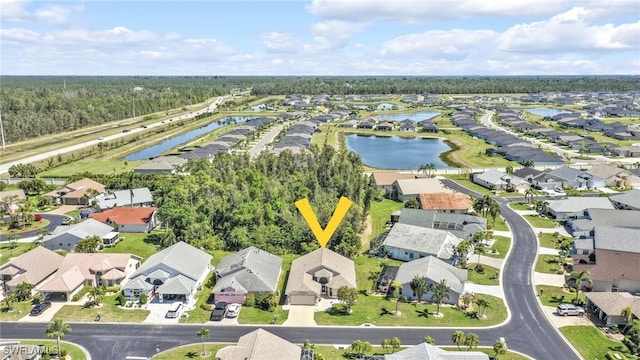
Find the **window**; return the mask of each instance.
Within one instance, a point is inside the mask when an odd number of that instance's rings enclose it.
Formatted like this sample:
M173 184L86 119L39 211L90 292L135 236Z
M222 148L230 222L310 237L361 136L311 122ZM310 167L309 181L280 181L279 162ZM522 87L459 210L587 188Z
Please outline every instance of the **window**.
M409 256L410 259L413 259L414 258L414 254L412 253L410 253Z

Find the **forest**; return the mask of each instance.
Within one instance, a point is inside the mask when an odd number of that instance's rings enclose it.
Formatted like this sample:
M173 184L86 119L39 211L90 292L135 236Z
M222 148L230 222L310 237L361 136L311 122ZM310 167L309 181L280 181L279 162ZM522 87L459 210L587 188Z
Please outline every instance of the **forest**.
M637 91L640 76L513 76L495 77L475 76L453 77L419 77L415 76L395 77L315 77L203 76L199 77L87 76L0 76L0 109L7 143L11 143L44 135L64 132L132 117L134 108L136 116L174 109L202 102L212 97L231 93L231 89L251 89L252 95L320 94L398 94L421 93L450 94L531 93L545 91Z

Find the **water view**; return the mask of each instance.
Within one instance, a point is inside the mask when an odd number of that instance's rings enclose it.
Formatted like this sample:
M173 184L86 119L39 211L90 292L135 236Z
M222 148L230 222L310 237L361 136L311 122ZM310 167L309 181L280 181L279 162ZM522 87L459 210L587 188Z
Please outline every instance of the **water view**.
M129 161L144 160L156 157L173 148L188 142L202 135L206 134L219 128L230 122L243 122L254 117L235 116L233 117L226 117L202 127L172 138L166 140L162 142L126 156L124 159Z
M401 121L407 119L412 120L417 122L435 117L442 113L435 111L424 111L420 112L411 113L403 114L387 114L374 116L376 120L387 121Z
M570 111L563 110L559 109L549 108L535 108L533 109L525 109L525 111L538 115L545 117L549 117L557 115L563 113L570 113Z
M443 140L439 139L407 138L402 138L397 136L385 137L352 134L345 136L345 143L348 150L356 152L361 156L363 163L369 166L384 169L411 169L416 170L422 165L431 163L435 164L436 168L446 168L450 167L439 158L440 154L451 149Z

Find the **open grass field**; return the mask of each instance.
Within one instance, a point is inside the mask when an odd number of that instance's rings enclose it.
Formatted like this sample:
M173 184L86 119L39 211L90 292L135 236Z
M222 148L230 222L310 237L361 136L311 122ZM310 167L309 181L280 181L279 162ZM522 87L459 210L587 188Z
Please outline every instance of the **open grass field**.
M54 319L61 319L67 322L90 322L95 321L96 315L100 313L104 322L120 322L139 323L146 319L149 314L149 310L130 308L123 309L118 307L115 302L116 294L109 296L105 296L104 300L100 307L84 307L80 305L65 305L54 315Z
M371 207L370 212L373 230L372 231L371 238L375 237L382 233L386 230L386 223L390 221L390 215L395 211L403 209L403 204L404 203L388 199L384 199L381 201L371 201Z
M61 343L61 349L67 351L67 357L69 357L73 360L86 360L87 358L84 352L77 346L72 343L63 340ZM44 345L50 350L55 350L57 346L57 340L21 340L20 343L22 345Z
M541 300L544 306L549 306L556 307L558 304L570 302L575 299L576 294L573 292L567 291L559 287L550 286L544 285L537 285L536 289L538 296L542 291ZM585 300L584 292L581 292L578 298L579 300L584 302Z
M107 247L101 252L108 253L131 253L141 257L143 262L147 260L152 255L161 249L157 240L162 232L161 230L154 230L151 234L139 233L120 233L121 240L112 247Z
M627 348L620 342L609 339L599 330L592 326L567 326L559 328L560 330L580 353L584 359L606 359L605 354L610 351L616 351L621 353L629 359L636 359L638 358L629 353Z

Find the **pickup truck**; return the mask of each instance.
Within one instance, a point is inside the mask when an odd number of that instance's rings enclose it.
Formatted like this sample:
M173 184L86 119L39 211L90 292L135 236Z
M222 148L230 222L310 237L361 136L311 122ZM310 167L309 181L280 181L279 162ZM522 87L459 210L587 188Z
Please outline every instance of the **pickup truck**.
M228 304L224 302L221 302L216 304L214 309L211 314L210 320L213 321L221 321L226 315L228 307Z

